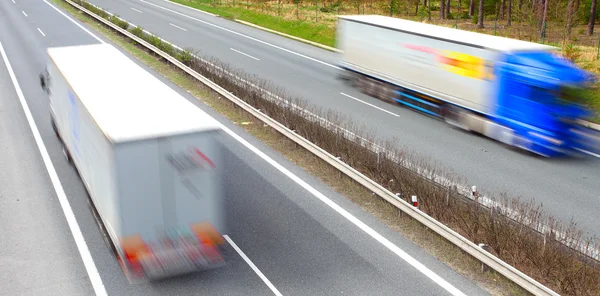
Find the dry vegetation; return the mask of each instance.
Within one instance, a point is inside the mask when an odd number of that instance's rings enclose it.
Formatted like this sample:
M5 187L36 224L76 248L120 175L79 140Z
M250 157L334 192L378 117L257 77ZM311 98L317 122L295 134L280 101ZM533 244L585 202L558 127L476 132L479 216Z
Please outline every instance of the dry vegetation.
M334 153L347 163L391 191L400 193L401 197L408 201L411 195L419 196L421 210L460 233L473 242L489 244L491 253L554 290L564 295L600 295L600 263L565 246L566 242L579 241L591 249L599 248L597 240L583 237L574 224L566 224L551 218L532 202L525 203L517 199L504 196L497 198L499 207L489 209L461 195L449 186L432 182L433 176L446 174L424 159L397 148L397 143L382 143L381 145L399 157L402 164L406 161L428 169L430 176L418 174L388 157L376 154L364 147L363 142L352 140L318 120L310 120L296 108L289 108L292 103L338 126L342 126L367 139L369 133L352 125L349 120L334 112L324 112L296 98L290 98L282 91L275 88L266 81L258 79L215 59L210 58L196 59L189 50L180 52L157 38L144 33L141 28L129 28L128 24L115 17L111 17L84 1L73 1L100 15L177 58L188 66L221 86L261 111L327 151ZM389 204L385 205L379 200L366 199L354 199L363 206L375 207L382 213L391 210ZM547 225L549 229L545 236L531 229L539 223ZM398 223L401 219L394 219L389 215L381 215L388 223ZM564 233L564 239L556 240L556 233ZM511 209L512 219L508 219L506 209ZM248 81L260 87L248 87ZM393 227L398 229L404 227L397 224ZM452 180L454 176L448 176L447 180ZM327 172L332 172L330 167Z

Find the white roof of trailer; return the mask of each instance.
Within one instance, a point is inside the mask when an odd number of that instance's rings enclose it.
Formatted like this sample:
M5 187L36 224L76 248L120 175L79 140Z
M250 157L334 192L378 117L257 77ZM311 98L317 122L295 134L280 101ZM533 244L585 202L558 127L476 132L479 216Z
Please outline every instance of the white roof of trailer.
M545 51L555 49L554 47L537 43L474 32L429 24L413 21L377 15L353 15L349 16L339 16L339 18L361 22L392 29L399 30L430 36L436 38L478 46L499 51L520 51L541 50Z
M68 82L75 93L100 128L111 141L118 142L127 141L207 130L221 129L218 122L167 85L138 65L110 44L96 44L90 45L49 48L48 54Z

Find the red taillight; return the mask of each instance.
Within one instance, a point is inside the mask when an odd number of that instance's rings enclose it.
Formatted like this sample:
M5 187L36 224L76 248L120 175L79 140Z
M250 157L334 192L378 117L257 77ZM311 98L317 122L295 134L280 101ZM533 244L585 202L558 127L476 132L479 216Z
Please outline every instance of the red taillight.
M136 235L125 238L121 240L121 245L124 252L125 265L129 267L125 269L126 272L130 271L137 277L142 277L142 268L140 263L140 259L144 257L150 255L149 249L143 240L140 235Z

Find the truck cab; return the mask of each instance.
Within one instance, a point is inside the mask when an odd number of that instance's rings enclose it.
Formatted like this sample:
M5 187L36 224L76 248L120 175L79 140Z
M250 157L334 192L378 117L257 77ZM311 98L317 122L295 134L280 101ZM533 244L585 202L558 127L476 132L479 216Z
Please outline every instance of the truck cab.
M494 73L497 92L494 121L513 130L515 138L514 145L541 155L552 157L561 155L570 154L581 149L599 146L581 134L582 128L577 122L582 119L590 118L594 114L585 106L578 102L577 98L573 98L568 95L570 90L585 87L591 83L595 82L595 78L589 73L579 68L569 61L549 51L534 51L532 52L506 53L498 60Z

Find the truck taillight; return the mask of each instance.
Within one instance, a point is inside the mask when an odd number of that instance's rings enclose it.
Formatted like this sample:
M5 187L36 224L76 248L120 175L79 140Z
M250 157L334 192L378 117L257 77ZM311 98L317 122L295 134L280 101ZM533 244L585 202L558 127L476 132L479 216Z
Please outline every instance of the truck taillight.
M198 223L190 226L190 228L196 235L199 240L202 244L213 245L221 245L224 241L222 235L209 223L206 222L202 223Z
M143 276L142 272L142 268L140 263L140 259L145 256L150 256L150 252L146 244L143 240L140 235L134 235L121 240L121 245L123 249L126 262L124 263L129 267L125 269L126 273L131 272L134 276L139 277Z

